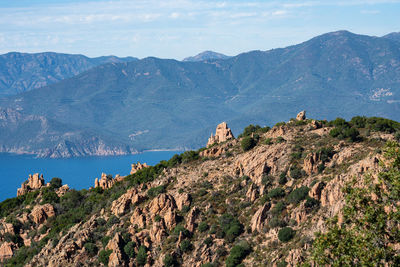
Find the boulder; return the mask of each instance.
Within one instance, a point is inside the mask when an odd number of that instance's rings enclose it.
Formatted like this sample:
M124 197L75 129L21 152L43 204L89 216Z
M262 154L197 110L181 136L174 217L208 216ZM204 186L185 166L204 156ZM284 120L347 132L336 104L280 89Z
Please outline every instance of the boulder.
M313 186L309 192L309 196L312 198L319 200L321 199L321 193L325 185L325 183L321 182L317 182L317 183L313 185Z
M257 199L259 195L259 191L257 186L253 183L249 186L249 188L246 194L246 198L251 202L253 202Z
M108 266L113 267L123 266L124 265L122 249L123 243L122 237L121 237L120 233L116 233L114 237L110 240L105 249L112 250L112 252L109 257L109 259Z
M146 163L140 164L142 163L138 162L135 164L131 164L131 169L130 174L133 174L142 169L149 167Z
M200 214L200 211L196 206L192 208L186 217L186 223L185 228L189 230L191 232L193 232L196 225L195 224L197 219Z
M14 243L4 242L0 247L0 262L4 261L4 260L12 257L14 253L13 253L16 248L16 245Z
M55 212L54 207L50 204L45 204L43 205L34 207L31 213L32 219L36 224L40 224L44 223L47 219L47 218L55 216Z
M303 170L309 175L313 174L318 172L318 164L320 160L320 154L318 153L312 153L308 155L304 160Z
M143 213L143 212L141 208L136 208L133 213L130 219L130 221L132 225L136 225L141 228L144 228L146 225L146 217Z
M231 139L234 139L234 137L230 128L229 129L226 122L223 122L219 124L216 129L215 135L211 134L210 138L209 138L207 143L207 147L214 144L215 143L219 143L224 142Z
M270 209L270 205L269 203L265 203L262 207L257 210L257 211L253 216L250 223L252 231L254 232L256 230L260 232L262 230L264 221L265 221L267 214L268 210Z
M149 211L151 216L153 220L156 215L158 215L162 217L168 229L170 229L176 226L177 216L176 211L177 207L174 199L171 195L162 193L158 196L152 200L149 206Z
M191 204L191 195L187 193L183 193L181 194L177 194L179 195L175 196L176 202L176 204L178 208L178 210L183 210L181 209L185 206L189 207Z
M34 191L41 188L46 185L45 184L44 179L42 173L39 177L39 173L36 173L32 175L30 173L28 180L21 184L21 188L17 189L17 196L20 196L32 191Z
M298 121L302 121L306 119L306 111L304 110L300 112L299 112L296 117L297 122Z
M138 193L137 189L133 188L131 189L130 189L124 194L112 203L111 208L111 212L116 215L122 215L133 205L141 203L145 198L145 196L141 194Z

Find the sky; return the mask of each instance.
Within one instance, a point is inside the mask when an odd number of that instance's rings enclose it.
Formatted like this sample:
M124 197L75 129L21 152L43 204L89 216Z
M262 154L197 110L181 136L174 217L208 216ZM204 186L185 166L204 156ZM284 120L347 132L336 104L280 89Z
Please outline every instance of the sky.
M324 33L340 30L347 30L354 33L378 36L400 31L400 0L322 0L318 1L254 0L211 1L193 0L150 0L146 1L138 0L105 1L69 0L0 0L0 54L13 51L30 53L50 51L63 53L82 54L91 57L110 55L123 56L173 58L179 60L206 50L211 50L229 55L233 55L252 50L267 50L297 44Z

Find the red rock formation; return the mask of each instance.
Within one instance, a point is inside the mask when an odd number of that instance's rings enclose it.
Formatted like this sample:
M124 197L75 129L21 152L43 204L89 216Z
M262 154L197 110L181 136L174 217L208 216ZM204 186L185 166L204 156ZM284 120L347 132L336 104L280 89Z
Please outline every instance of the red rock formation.
M32 177L32 175L29 175L29 177L27 181L25 181L17 191L17 196L20 196L32 191L42 188L44 185L44 181L43 174L40 175L40 177L39 177L39 173L35 173Z
M137 164L132 164L131 166L131 170L130 174L133 174L142 169L149 167L146 163L141 164L140 162L137 162Z
M215 143L219 143L224 142L230 139L234 139L234 137L230 128L229 129L226 122L222 122L217 126L215 136L212 133L208 140L207 145L207 147Z

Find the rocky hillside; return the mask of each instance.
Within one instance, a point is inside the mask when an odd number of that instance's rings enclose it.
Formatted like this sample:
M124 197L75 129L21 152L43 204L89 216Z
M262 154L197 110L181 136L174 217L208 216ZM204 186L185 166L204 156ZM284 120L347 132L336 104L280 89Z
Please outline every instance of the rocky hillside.
M78 191L63 186L60 179L54 178L47 184L39 174L31 176L18 191L18 197L0 203L0 258L5 266L255 266L327 266L394 266L399 263L400 243L400 181L400 124L388 119L357 117L348 122L339 118L330 122L305 119L305 113L300 113L297 118L285 123L280 123L271 128L249 125L236 139L225 123L218 126L216 134L211 136L207 147L196 151L189 151L153 166L133 163L131 174L125 177L115 177L105 174L90 189Z

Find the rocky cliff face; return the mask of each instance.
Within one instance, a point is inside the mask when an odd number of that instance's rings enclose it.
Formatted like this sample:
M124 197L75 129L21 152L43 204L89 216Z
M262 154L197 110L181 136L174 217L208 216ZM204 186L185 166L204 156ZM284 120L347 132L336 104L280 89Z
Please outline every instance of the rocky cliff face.
M49 197L52 193L42 188L37 189L39 193L27 192L18 202L0 206L0 260L11 265L23 263L27 266L179 266L199 266L212 263L216 266L236 266L242 262L245 266L297 266L307 262L314 265L311 255L316 251L312 241L319 239L316 233L330 231L328 220L335 218L345 230L349 192L344 190L349 183L354 183L353 188L366 189L367 178L378 183L380 177L379 173L388 169L393 160L386 158L386 142L395 140L394 135L380 132L367 132L360 128L360 134L358 141L341 140L329 134L334 126L322 121L316 122L305 118L274 127L270 130L255 132L250 135L257 139L255 147L245 152L240 145L242 139L230 139L199 152L187 152L155 166L148 166L127 176L114 179L104 174L96 183L96 189L79 191L70 190L60 197ZM389 247L395 254L400 252L400 239L392 239ZM398 203L394 201L385 205L385 211L397 210ZM400 223L394 219L387 224L390 229L396 229ZM400 159L400 147L395 154ZM377 200L377 195L370 198Z

